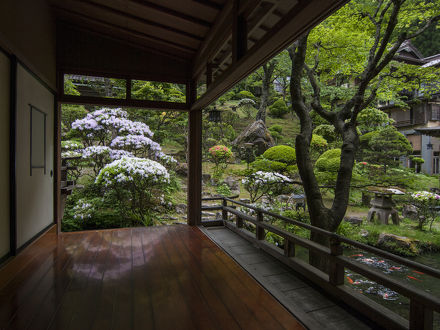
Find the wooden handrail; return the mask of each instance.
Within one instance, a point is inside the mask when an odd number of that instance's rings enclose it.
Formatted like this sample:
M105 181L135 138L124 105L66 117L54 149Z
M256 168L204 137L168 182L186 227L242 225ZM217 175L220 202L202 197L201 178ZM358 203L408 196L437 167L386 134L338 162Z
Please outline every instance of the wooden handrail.
M433 311L440 312L440 298L369 267L359 262L344 256L341 242L396 262L436 278L440 278L440 270L409 260L365 244L352 240L329 231L276 214L272 212L225 197L216 197L203 200L222 200L222 204L218 206L222 211L223 223L229 228L260 247L281 261L308 277L338 298L358 309L383 326L397 328L408 328L408 323L410 329L432 329ZM409 323L392 311L376 304L366 297L357 295L354 291L344 285L344 268L347 268L402 294L410 299L410 316ZM294 234L264 221L264 215L319 233L328 237L330 241L330 248ZM295 257L295 244L300 245L321 255L328 258L330 264L328 276L323 276L321 271ZM284 238L284 251L275 247L270 248L269 243L265 241L265 231L271 232ZM256 211L255 217L229 206L228 202ZM257 228L255 233L248 231L244 225L244 221L252 223ZM228 213L235 215L236 219L235 225L228 220Z
M380 256L425 273L440 279L440 270L415 262L396 255L362 243L350 239L332 232L296 220L253 206L227 198L224 199L231 202L268 215L291 224L325 235L332 239L334 239Z

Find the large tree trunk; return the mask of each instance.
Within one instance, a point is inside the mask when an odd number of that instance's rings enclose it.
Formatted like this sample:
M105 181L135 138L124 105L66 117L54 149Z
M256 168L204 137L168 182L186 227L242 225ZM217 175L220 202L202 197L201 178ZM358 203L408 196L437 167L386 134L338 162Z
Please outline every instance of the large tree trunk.
M268 105L270 93L270 88L274 71L276 64L277 63L273 60L267 63L262 66L263 70L262 85L262 93L260 101L260 106L258 112L256 116L256 121L261 120L265 123L266 119L266 110Z

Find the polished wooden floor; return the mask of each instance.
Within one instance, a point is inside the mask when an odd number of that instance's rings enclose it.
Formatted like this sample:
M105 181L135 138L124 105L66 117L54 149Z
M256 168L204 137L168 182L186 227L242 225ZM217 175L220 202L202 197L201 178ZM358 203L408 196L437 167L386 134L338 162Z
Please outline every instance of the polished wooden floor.
M210 329L302 329L302 325L251 277L197 228L184 225L68 233L57 238L53 229L0 269L0 329Z

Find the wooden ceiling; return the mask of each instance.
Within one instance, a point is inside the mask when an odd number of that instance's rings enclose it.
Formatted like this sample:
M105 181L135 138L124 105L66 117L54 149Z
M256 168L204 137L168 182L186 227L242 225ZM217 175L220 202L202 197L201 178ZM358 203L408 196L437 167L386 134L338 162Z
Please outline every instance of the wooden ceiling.
M212 86L207 90L214 89L210 98L211 101L234 82L239 80L294 41L299 35L320 21L348 0L169 0L49 0L56 16L57 21L63 24L128 43L132 46L143 48L166 57L177 59L185 63L188 80L205 81ZM225 75L234 76L225 83ZM247 65L234 65L238 62L242 62Z

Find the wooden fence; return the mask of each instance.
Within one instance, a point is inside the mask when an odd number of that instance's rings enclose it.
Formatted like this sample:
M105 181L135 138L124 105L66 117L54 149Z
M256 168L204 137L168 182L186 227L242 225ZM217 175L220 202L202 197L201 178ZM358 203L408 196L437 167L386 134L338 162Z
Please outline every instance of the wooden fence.
M243 237L304 276L336 298L341 300L386 329L433 329L433 311L440 312L440 298L400 280L390 276L343 255L343 248L342 243L368 252L395 262L439 279L440 271L431 267L415 262L359 242L351 240L332 232L298 221L225 197L207 198L202 200L219 200L223 204L203 207L201 209L222 210L222 221L201 223L209 226L222 224ZM404 318L344 284L345 269L351 270L404 296L409 298L410 302L409 320ZM324 246L275 226L264 220L268 216L328 237L330 241L330 247ZM328 273L323 272L297 257L295 253L296 246L301 246L328 259L330 264ZM264 240L268 231L284 238L284 250ZM254 212L255 216L237 210L237 205ZM245 222L252 223L255 227L255 233L246 229ZM229 220L228 214L236 215L234 221Z

